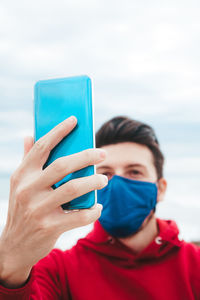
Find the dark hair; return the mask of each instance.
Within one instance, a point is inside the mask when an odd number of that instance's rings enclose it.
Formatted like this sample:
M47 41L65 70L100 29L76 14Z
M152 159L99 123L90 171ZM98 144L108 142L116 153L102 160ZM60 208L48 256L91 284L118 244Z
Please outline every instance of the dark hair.
M153 155L155 168L156 168L158 179L163 178L163 171L164 157L160 149L158 140L152 127L144 123L137 121L125 116L119 116L115 117L103 124L96 134L96 147L102 147L106 145L119 143L126 142L132 142L144 145L149 148Z

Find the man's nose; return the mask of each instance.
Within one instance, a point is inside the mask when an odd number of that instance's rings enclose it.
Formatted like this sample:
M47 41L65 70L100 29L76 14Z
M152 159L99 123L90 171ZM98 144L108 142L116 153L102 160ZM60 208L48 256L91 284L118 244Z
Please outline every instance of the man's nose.
M115 169L114 171L114 175L123 176L124 173L122 169L118 168L120 169Z

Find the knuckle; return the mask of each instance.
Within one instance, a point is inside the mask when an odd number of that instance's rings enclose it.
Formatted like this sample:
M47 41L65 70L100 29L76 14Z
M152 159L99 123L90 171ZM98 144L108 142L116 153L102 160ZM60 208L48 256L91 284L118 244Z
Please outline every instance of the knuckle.
M60 123L53 128L50 132L51 135L54 136L63 136L63 138L65 134L64 134L66 130L65 124L62 122Z
M42 232L44 236L45 235L48 235L52 233L53 231L53 226L50 225L49 222L47 222L44 220L40 222L38 226L38 230Z
M29 187L27 186L20 186L16 189L15 193L15 197L16 201L22 203L26 203L28 199L30 192Z
M54 129L55 131L59 131L57 130L62 131L66 129L65 123L62 122L58 124Z
M47 217L40 220L39 224L40 223L39 229L42 233L45 236L49 236L53 237L57 236L58 232L58 225L56 221L51 218Z
M78 191L78 188L77 184L76 184L73 182L68 182L70 183L66 184L66 192L68 195L73 197L77 195Z
M10 182L11 186L14 186L18 184L19 182L19 177L15 171L11 176L10 178Z
M26 223L28 222L32 224L32 228L39 234L43 236L47 235L51 233L53 229L52 228L51 223L46 220L41 212L41 209L38 207L34 205L28 204L27 206L24 214L25 214Z
M34 147L35 147L37 151L41 152L45 152L46 150L46 146L42 139L39 139L39 140L35 142Z
M83 210L79 216L79 220L80 224L85 225L89 223L90 223L90 218L87 210L84 211Z
M59 173L63 172L63 164L61 158L60 158L56 160L53 167L55 173L56 172L57 174L61 174Z
M10 182L11 186L16 186L20 183L22 176L24 172L24 169L20 166L11 174L10 178Z
M25 207L24 212L26 220L27 220L32 223L34 228L43 228L43 226L41 226L43 219L44 216L42 212L42 206L34 203L35 202L28 201L24 207ZM22 204L24 204L23 202Z
M84 160L89 164L91 164L93 160L93 157L91 149L88 149L83 151L84 153Z

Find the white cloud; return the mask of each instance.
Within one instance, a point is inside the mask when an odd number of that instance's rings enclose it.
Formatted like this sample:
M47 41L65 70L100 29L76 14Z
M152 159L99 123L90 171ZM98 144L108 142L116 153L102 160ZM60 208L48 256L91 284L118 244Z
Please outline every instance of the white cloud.
M12 126L18 125L19 126L24 126L24 123L29 126L32 122L33 117L33 113L30 112L26 110L9 110L5 111L1 111L0 113L0 117L1 123Z
M189 175L190 174L194 176L197 175L199 175L200 165L200 155L196 157L195 156L191 157L178 157L174 158L170 157L166 162L166 169L167 173L176 175L178 172L178 174L182 173L182 174L184 173Z
M32 99L32 89L36 80L41 79L87 73L94 79L97 106L104 106L112 114L114 106L116 111L127 111L135 109L139 116L150 114L172 115L171 120L177 119L173 114L174 110L178 119L198 120L198 112L200 95L199 82L199 69L200 63L198 50L200 28L196 9L197 1L191 1L190 5L181 1L169 1L161 6L158 1L151 1L151 4L143 1L138 3L128 0L122 4L111 1L107 2L103 1L80 1L68 2L60 0L55 3L37 0L31 3L24 1L7 1L2 3L1 33L2 33L0 54L1 72L0 70L2 100L17 101L21 98L21 104ZM180 104L182 109L180 114Z

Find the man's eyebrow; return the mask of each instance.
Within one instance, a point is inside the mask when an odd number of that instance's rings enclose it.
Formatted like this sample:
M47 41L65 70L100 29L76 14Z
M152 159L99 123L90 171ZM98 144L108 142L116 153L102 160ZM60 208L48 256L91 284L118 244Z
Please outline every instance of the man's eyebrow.
M102 168L105 169L112 169L112 167L105 165L101 165L103 166L97 166L98 169Z
M139 167L146 168L146 166L142 164L136 163L134 164L129 164L124 167L128 168L135 167Z

